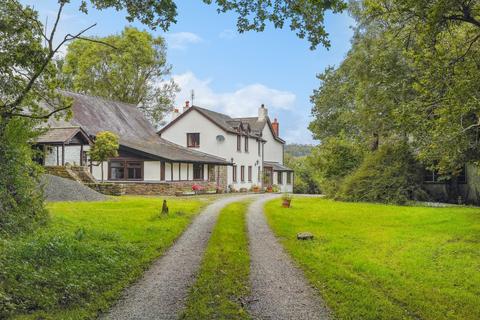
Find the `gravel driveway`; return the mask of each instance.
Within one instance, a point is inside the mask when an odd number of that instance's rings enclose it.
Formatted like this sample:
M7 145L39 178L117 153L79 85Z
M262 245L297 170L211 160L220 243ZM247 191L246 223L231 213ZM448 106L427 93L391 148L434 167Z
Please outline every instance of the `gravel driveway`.
M183 308L190 286L194 283L195 277L212 230L216 222L217 217L221 209L230 203L243 200L253 196L232 196L218 200L204 209L202 213L196 217L190 226L168 251L161 258L157 260L138 282L126 290L122 299L102 319L133 319L137 320L144 319L154 320L167 319L177 319L179 313Z
M251 261L251 271L250 275L252 287L252 295L249 306L251 315L255 319L273 319L277 320L290 319L329 319L329 313L323 302L306 281L301 271L296 268L291 261L289 256L285 253L270 229L263 214L263 202L279 197L274 195L263 197L254 202L249 208L248 217L248 226Z

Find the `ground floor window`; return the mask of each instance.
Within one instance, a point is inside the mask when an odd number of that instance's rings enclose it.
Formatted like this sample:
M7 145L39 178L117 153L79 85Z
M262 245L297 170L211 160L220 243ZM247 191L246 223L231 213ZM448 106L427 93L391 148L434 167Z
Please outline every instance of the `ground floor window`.
M283 172L278 172L277 175L277 179L278 185L282 185L283 183Z
M204 175L203 172L204 169L203 164L193 164L193 179L196 180L203 180Z
M291 184L292 182L292 172L287 172L287 176L286 180L287 184Z
M241 177L239 178L241 178L241 182L244 182L245 180L245 166L242 165L240 168L241 169L240 172Z
M252 166L248 166L248 181L251 182L252 182Z
M131 161L119 160L109 161L109 180L143 180L143 161Z
M237 182L237 166L235 165L233 166L232 167L232 173L233 181L236 182Z

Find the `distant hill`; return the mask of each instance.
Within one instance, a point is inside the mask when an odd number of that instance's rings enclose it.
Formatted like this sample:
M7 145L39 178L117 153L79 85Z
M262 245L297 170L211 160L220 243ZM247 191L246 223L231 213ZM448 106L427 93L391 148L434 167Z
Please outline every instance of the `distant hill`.
M293 157L299 157L306 156L310 154L313 147L313 145L303 144L289 144L285 145L285 153Z

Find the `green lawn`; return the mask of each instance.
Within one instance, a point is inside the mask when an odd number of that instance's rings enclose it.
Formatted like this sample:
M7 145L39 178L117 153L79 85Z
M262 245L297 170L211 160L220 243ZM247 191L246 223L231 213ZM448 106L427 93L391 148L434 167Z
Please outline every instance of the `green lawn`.
M242 299L249 295L249 257L245 218L248 202L232 203L221 211L217 224L213 232L204 256L197 280L189 295L186 309L181 318L186 319L251 319L241 303Z
M480 209L459 207L437 208L396 206L356 203L345 203L313 198L293 198L291 209L281 209L279 199L266 204L268 221L288 252L303 269L311 282L319 291L337 318L344 319L480 319ZM313 242L303 242L296 240L296 233L309 230L317 237Z
M107 202L59 203L52 203L48 205L51 215L51 221L31 235L9 240L0 241L0 318L9 317L23 319L85 319L94 318L99 310L106 310L126 286L140 276L153 260L162 254L184 230L206 202L198 199L168 199L170 213L166 218L159 215L162 204L162 198L121 197Z

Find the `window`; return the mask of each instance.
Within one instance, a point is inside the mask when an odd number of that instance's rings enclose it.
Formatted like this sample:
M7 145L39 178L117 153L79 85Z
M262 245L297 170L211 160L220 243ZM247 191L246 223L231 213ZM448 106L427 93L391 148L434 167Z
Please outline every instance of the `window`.
M203 164L193 164L193 179L196 180L203 180L204 176L203 171L204 169Z
M292 184L292 172L287 172L287 176L286 180L287 184Z
M427 183L431 183L438 182L438 179L439 177L437 172L428 170L425 170L424 173L424 182Z
M246 181L245 180L245 166L242 165L241 168L241 177L240 177L242 182Z
M200 147L200 133L187 133L187 147L197 148Z
M233 177L233 181L236 182L237 182L237 167L235 164L232 168L233 172L232 177Z
M109 180L143 180L143 161L109 161Z
M283 183L283 172L278 172L277 175L277 179L278 185L282 185Z
M245 140L244 144L245 152L248 152L249 150L249 142L248 138L249 140L248 136L245 136Z
M252 166L248 166L248 181L251 182L252 182Z
M445 178L445 176L441 176L438 172L439 171L432 171L425 169L424 171L423 182L426 183L444 183L449 181ZM457 177L457 180L459 184L466 184L467 182L466 168L464 166L459 173Z
M259 141L257 141L258 152L258 156L261 156L261 142Z
M140 180L143 178L142 171L142 162L126 162L127 166L128 177L126 178L129 180Z
M241 136L239 135L237 135L237 151L241 151Z

